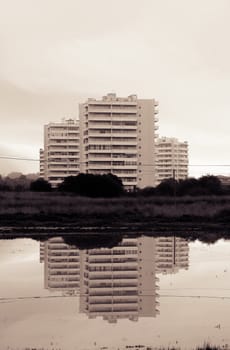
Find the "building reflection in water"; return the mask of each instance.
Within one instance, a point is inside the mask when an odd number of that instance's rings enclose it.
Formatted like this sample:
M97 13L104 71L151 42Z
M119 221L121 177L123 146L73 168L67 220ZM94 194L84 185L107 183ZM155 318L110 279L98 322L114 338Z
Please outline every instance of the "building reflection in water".
M189 263L188 257L189 253L188 241L178 237L173 236L171 237L152 237L124 238L122 242L117 246L113 248L98 248L86 250L80 250L74 246L66 244L61 237L51 238L40 244L40 261L44 263L44 286L51 291L62 291L64 295L80 295L80 312L87 314L89 318L95 318L99 316L111 323L117 322L118 319L127 318L133 321L137 321L139 317L155 317L159 312L159 296L157 293L159 280L156 274L165 273L175 273L182 269L188 269Z
M157 273L171 274L177 272L181 269L188 269L189 265L189 250L188 241L179 237L174 236L170 237L159 237L155 238L156 242L156 256L155 254L156 259Z
M139 317L155 317L158 312L157 307L157 281L154 255L155 241L150 237L133 239L124 239L120 245L111 249L93 249L83 253L81 286L80 287L81 311L86 313L91 318L101 316L110 322L115 322L120 318L128 318L133 321L137 321Z
M44 261L44 285L46 289L50 290L61 291L65 294L75 294L79 292L80 280L80 251L75 246L71 246L65 243L61 237L49 238L46 242L40 242L40 261Z

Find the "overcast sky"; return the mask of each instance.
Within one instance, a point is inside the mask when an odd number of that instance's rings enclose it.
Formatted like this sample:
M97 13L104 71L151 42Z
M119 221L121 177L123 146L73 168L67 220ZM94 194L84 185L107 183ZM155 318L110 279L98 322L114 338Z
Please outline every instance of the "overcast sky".
M159 135L164 136L172 136L189 142L190 164L230 164L229 156L230 146L229 130L230 100L230 51L229 44L230 22L230 0L36 0L0 0L1 7L0 16L0 156L14 156L38 158L39 150L43 143L43 125L51 121L59 121L64 117L78 117L78 103L89 97L99 98L109 92L115 92L120 96L135 94L140 98L156 98L159 102ZM38 162L30 162L0 159L0 173L5 174L11 171L38 172ZM191 167L190 175L200 175L204 173L221 173L230 174L230 167Z

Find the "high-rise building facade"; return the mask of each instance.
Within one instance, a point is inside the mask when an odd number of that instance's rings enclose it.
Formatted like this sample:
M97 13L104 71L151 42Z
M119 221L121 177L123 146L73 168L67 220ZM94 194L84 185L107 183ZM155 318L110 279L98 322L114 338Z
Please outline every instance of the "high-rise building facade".
M117 97L116 94L108 94L99 100L93 99L88 99L85 103L80 105L80 164L80 172L96 174L112 173L121 179L126 189L131 190L137 187L141 188L155 185L155 134L157 118L156 118L158 102L153 99L138 99L136 95L131 95L125 98Z
M182 142L175 138L161 137L156 140L156 186L165 179L170 178L175 178L176 180L185 179L188 177L188 144L186 141Z
M127 97L117 97L115 93L110 93L98 100L90 98L84 103L79 105L79 120L68 119L58 123L48 123L44 129L44 149L40 149L40 176L51 183L52 187L56 187L60 183L68 176L83 173L100 174L111 173L119 177L127 190L149 186L156 186L163 180L168 178L183 179L188 178L188 142L179 142L176 138L160 137L156 134L158 118L157 101L153 99L139 99L135 94Z
M42 178L44 178L44 151L45 150L41 149L39 151L39 157L40 163L39 161L40 165L39 163L40 166L39 171L39 176Z
M42 173L40 175L46 180L50 182L53 188L55 187L64 180L65 177L73 175L77 175L79 172L79 120L68 119L58 123L50 123L44 126L44 151L40 150L40 169L42 169Z

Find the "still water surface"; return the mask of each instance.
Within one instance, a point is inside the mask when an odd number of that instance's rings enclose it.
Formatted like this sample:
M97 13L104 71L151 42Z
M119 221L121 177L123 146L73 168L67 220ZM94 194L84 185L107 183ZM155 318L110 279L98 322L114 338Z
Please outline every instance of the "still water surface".
M162 346L173 346L190 349L205 342L221 345L230 344L230 241L219 240L216 244L208 245L198 241L189 242L177 237L156 237L124 238L119 245L111 249L107 248L80 250L64 243L62 237L50 239L42 244L30 239L0 240L0 349L24 349L28 348L61 349L135 349L134 345L142 345L151 348Z

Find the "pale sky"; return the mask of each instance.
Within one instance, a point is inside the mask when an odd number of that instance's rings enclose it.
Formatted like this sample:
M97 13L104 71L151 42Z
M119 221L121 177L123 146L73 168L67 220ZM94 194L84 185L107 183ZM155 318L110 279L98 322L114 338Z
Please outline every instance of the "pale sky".
M0 156L39 158L39 149L43 144L43 125L51 121L59 121L64 117L78 117L78 103L83 102L89 97L99 98L109 92L115 92L120 96L135 94L140 98L156 98L159 102L159 132L161 136L175 137L189 142L190 164L229 164L229 167L190 167L190 176L209 173L220 174L230 174L229 146L230 112L230 49L229 44L230 22L230 0L36 0L0 0ZM0 159L0 174L6 174L11 171L38 172L38 162L31 162Z

